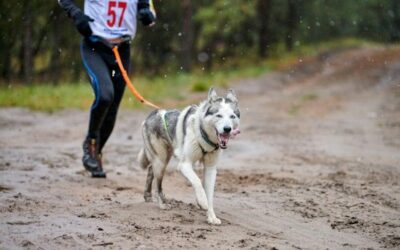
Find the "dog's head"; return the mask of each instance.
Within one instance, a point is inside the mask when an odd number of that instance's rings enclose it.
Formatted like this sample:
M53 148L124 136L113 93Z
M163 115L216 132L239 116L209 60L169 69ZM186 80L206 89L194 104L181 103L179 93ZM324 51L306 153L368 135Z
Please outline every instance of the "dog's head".
M208 94L208 98L204 116L204 121L207 126L214 128L218 139L219 146L223 149L227 148L227 144L230 138L232 138L240 133L239 127L240 119L240 114L237 97L234 91L230 89L225 97L221 97L217 95L216 91L211 87Z

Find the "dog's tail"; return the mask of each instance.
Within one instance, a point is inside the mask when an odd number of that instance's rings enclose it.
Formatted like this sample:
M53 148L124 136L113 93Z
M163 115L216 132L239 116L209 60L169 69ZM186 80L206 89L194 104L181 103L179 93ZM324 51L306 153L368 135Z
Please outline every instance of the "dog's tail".
M141 168L144 169L146 169L150 164L150 163L149 159L148 159L144 148L143 148L139 151L137 159Z

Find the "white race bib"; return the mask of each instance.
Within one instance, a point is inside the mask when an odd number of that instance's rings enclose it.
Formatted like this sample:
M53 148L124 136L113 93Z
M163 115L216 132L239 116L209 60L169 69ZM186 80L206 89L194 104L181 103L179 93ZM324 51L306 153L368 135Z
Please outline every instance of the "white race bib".
M137 25L137 4L138 0L85 0L84 9L85 14L89 16L94 19L94 22L90 22L90 26L94 35L107 39L117 38L127 34L133 38L135 36Z

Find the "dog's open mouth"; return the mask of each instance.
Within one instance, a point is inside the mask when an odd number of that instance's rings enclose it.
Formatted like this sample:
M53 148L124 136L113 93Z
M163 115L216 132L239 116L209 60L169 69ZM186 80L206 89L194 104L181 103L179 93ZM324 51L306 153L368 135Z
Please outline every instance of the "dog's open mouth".
M230 138L230 133L221 133L223 134L217 133L218 139L218 143L220 147L220 148L225 149L227 148L227 144Z
M222 149L226 149L227 147L228 142L230 138L235 138L236 135L240 134L240 131L238 127L237 129L235 129L229 133L218 133L217 131L218 143L220 148Z

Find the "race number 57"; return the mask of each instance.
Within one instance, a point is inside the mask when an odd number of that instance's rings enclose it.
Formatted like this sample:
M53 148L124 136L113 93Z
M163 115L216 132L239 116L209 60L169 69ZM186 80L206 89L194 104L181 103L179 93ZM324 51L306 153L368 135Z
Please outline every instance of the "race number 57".
M118 26L119 27L121 27L127 5L127 3L122 1L116 2L118 1L109 1L107 14L109 18L107 21L107 25L110 27L114 27L116 23L117 19L117 12L119 13Z

